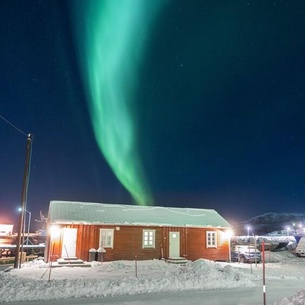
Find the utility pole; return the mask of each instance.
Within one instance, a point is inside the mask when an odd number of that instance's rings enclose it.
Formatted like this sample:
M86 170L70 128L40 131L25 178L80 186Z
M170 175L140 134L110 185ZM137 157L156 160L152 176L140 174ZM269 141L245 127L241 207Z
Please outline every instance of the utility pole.
M262 255L263 271L263 304L266 305L266 292L265 275L265 244L263 240L262 245Z
M31 159L32 145L32 141L33 139L32 134L28 134L27 136L26 155L25 166L24 170L23 185L22 189L21 208L20 216L19 217L18 232L15 257L14 268L19 268L20 266L19 261L20 263L20 251L22 235L23 230L24 216L26 209L29 180L30 170Z

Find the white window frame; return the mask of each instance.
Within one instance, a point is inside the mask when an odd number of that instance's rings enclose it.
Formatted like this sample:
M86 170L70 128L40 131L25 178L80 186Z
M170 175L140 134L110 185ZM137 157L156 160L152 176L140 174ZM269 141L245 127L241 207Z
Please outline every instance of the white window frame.
M217 231L206 231L206 247L209 248L217 248Z
M101 228L100 231L100 244L99 246L103 248L113 248L114 236L114 229L109 229ZM110 241L107 242L107 241L106 237L107 239L108 233L110 237Z
M155 230L149 229L143 229L142 242L142 248L144 249L155 248Z

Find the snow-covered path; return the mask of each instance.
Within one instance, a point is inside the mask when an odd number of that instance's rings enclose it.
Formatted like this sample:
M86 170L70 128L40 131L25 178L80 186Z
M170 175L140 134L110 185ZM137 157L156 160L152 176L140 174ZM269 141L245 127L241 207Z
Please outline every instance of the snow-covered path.
M195 291L187 291L160 293L154 293L137 295L117 296L101 298L76 298L61 300L51 300L42 302L45 305L82 305L86 304L91 305L154 305L196 305L200 304L215 305L254 305L263 304L262 288L258 286L257 287L247 288L237 288L221 290ZM287 293L293 295L304 287L304 283L300 281L292 281L277 281L267 286L267 304L273 304L283 298L288 296ZM28 301L22 302L18 301L18 302L7 303L10 305L36 305L41 304L41 301Z

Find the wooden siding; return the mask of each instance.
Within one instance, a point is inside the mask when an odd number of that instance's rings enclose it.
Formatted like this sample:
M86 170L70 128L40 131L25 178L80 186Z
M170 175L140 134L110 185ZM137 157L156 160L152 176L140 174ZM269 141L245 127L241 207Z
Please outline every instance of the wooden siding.
M89 250L93 248L97 250L100 246L99 242L100 234L100 229L114 229L114 239L113 248L105 248L106 252L103 257L103 261L126 260L143 260L169 258L169 240L170 232L180 232L180 256L193 261L202 258L212 260L227 261L229 257L228 241L226 240L222 231L218 229L212 228L151 227L131 226L118 226L86 225L67 225L61 227L73 228L77 228L76 256L85 261L89 261ZM155 230L155 248L142 248L143 230ZM55 258L61 257L62 236L57 240L53 240L50 246L51 256ZM206 231L215 231L217 234L217 248L207 248L206 243Z
M202 258L213 260L226 261L229 259L229 255L228 242L225 238L223 233L221 230L209 229L198 229L190 228L188 237L189 247L189 252L190 254L188 259L193 260L193 261ZM206 233L207 231L212 232L210 231L215 231L217 235L217 246L214 248L207 248Z

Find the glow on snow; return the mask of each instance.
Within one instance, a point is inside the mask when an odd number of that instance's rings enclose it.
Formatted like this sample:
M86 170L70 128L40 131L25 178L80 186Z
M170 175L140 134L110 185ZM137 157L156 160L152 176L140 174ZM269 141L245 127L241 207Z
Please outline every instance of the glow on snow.
M77 40L80 51L80 59L82 66L83 78L87 93L92 123L97 143L116 176L122 184L127 189L138 204L152 204L152 199L138 150L137 134L136 113L137 106L134 101L134 95L136 91L139 77L138 73L145 49L145 42L149 41L149 30L162 2L158 0L151 1L141 0L110 0L100 1L90 0L81 2L81 6L77 7L77 17L75 22L78 26Z

